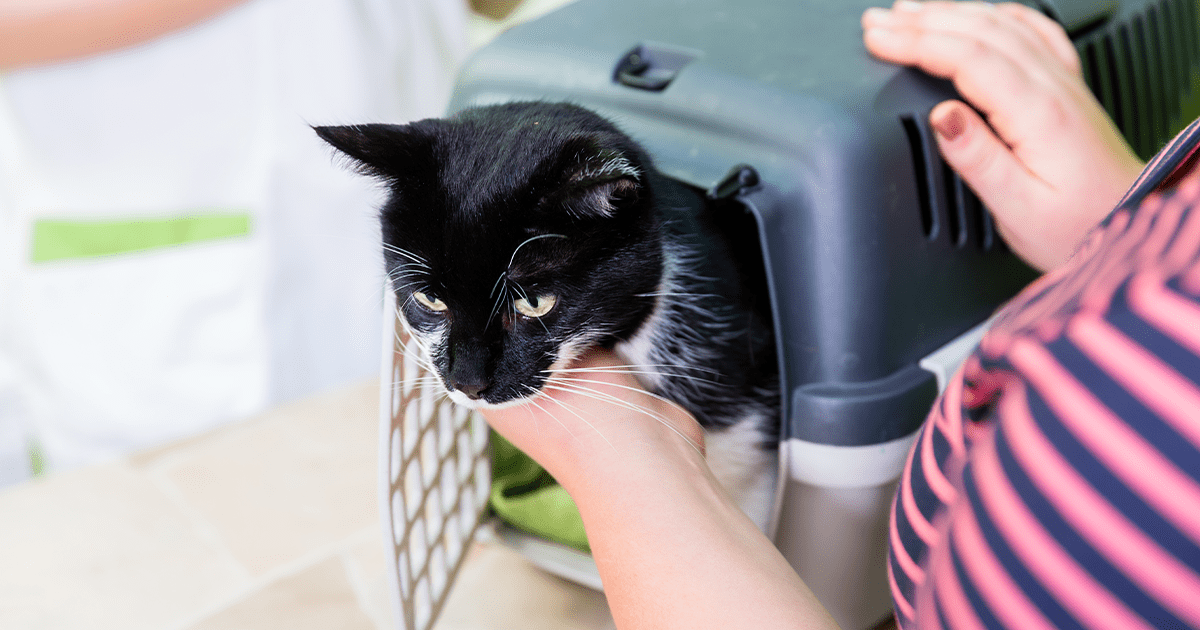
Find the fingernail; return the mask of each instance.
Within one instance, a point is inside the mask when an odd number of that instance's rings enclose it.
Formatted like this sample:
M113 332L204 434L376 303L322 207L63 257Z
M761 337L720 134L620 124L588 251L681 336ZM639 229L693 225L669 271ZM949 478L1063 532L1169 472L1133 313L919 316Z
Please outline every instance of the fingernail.
M894 9L902 11L915 12L920 11L922 7L921 3L910 0L897 0L893 6Z
M956 107L952 107L949 111L935 120L930 121L935 130L942 139L946 141L953 141L962 134L965 129L966 123L965 117L960 109Z

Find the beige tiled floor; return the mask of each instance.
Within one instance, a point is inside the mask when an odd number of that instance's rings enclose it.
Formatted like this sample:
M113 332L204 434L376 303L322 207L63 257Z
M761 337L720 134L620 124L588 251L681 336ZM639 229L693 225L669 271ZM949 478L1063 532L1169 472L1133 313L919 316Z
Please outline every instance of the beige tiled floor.
M188 441L104 465L67 472L0 491L0 627L6 630L45 629L301 630L309 628L379 629L392 627L376 491L378 388L365 384L284 407ZM475 545L437 626L443 630L610 628L611 620L601 594L542 573L510 550L489 542Z

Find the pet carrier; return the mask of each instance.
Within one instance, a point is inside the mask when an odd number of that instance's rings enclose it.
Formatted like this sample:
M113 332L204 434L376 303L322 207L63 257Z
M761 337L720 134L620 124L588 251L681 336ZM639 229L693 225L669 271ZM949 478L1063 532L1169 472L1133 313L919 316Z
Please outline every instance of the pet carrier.
M512 29L473 57L461 74L450 110L518 100L569 101L592 109L614 121L649 151L661 173L707 194L711 211L723 216L741 240L747 265L760 268L777 336L784 410L773 536L778 546L844 629L868 628L890 612L884 563L887 508L910 443L946 378L978 341L990 312L1034 277L1001 243L988 214L966 185L941 161L926 117L933 105L954 94L948 83L872 59L861 44L860 16L870 0L677 0L581 0L534 22ZM384 369L381 482L401 627L424 629L431 625L485 511L490 474L484 424L420 387L418 361L405 353L393 310L387 314L388 348ZM1195 0L1042 0L1039 8L1062 23L1080 50L1087 80L1141 155L1153 154L1177 119L1200 53ZM552 572L599 588L589 556L501 525L500 537Z

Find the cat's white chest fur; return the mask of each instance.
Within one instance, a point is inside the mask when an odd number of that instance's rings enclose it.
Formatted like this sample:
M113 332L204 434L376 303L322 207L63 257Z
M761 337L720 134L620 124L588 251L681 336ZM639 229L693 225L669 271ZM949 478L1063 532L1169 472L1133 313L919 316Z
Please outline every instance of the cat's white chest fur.
M778 463L775 451L764 450L761 445L763 437L759 428L764 420L758 411L748 410L746 414L729 427L705 431L705 448L707 464L714 475L742 509L761 530L766 532L772 511ZM659 389L663 379L662 374L665 363L687 363L687 357L666 357L660 352L662 336L672 334L672 327L686 324L672 320L666 307L666 299L660 296L652 314L633 337L614 348L627 365L631 366L644 386L651 389ZM665 282L659 296L669 295L669 290Z
M714 475L730 493L741 508L763 532L767 532L772 512L778 468L777 452L764 450L761 446L762 436L758 427L762 421L758 414L749 414L736 424L720 430L706 432L705 438L707 463Z

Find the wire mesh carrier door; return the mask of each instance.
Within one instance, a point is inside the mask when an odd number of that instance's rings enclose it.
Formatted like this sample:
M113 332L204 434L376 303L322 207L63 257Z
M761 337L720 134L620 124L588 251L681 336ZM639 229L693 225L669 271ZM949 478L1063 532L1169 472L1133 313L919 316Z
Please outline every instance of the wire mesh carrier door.
M432 628L485 514L491 476L487 425L479 415L450 403L428 368L430 362L418 345L410 339L396 313L394 293L388 287L389 303L385 308L385 352L381 388L381 486L385 527L391 553L389 567L397 627L407 630L424 630Z

